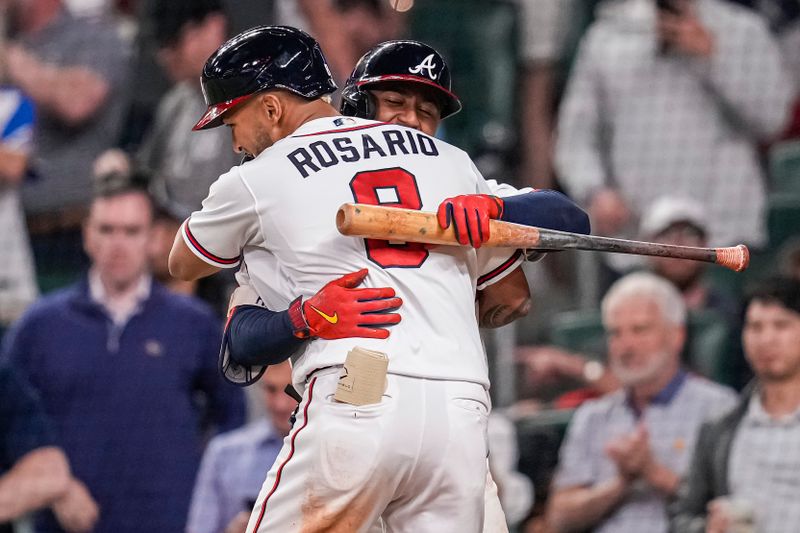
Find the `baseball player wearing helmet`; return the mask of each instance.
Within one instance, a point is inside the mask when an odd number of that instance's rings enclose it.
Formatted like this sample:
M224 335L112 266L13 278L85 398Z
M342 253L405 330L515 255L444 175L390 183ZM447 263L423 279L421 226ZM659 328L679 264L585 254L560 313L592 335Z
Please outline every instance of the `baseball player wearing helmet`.
M210 108L196 127L231 126L235 149L255 156L254 160L233 169L214 184L203 208L184 223L169 260L173 274L188 280L246 261L253 284L268 286L265 298L293 302L271 327L278 333L289 332L298 345L283 347L295 352L293 380L303 395L296 425L262 489L247 531L316 531L335 525L349 531L364 531L381 515L390 531L479 531L482 523L488 378L472 305L478 274L478 256L473 248L444 249L352 239L339 235L331 225L337 208L344 201L368 201L415 208L445 205L444 223L459 220L455 202L443 202L451 194L486 194L487 215L500 217L503 203L491 197L489 188L464 153L421 132L395 125L339 116L321 97L335 88L317 44L309 36L291 28L263 27L243 33L222 46L204 68L203 87ZM359 345L389 354L387 388L379 403L359 407L336 402L332 398L346 352L354 346L352 336L360 336ZM483 239L479 219L461 221L474 244ZM460 207L474 217L479 208ZM395 310L403 304L403 321Z
M443 57L432 47L418 41L400 40L381 43L362 57L344 86L340 110L342 114L408 126L434 136L442 119L456 112L462 106L451 90L448 67ZM254 361L269 350L274 339L265 338L262 325L264 301L252 287L246 269L242 268L237 275L240 285L233 298L222 358L224 374L235 382L237 376L256 377L265 366L256 364L259 372L253 373L251 368L236 365L238 359ZM498 327L526 314L530 299L528 284L520 267L515 268L518 255L515 250L482 250L477 255L485 259L484 275L478 296L479 320L482 327ZM485 494L484 533L501 533L507 531L506 521L491 473L487 477ZM580 215L582 211L563 196L554 198L541 191L536 198L536 213L555 212L564 220L564 212ZM489 180L493 194L501 196L531 192L529 188L519 191L510 186ZM557 229L565 229L559 222L559 217L542 217L542 224L552 226L554 218ZM421 76L412 75L425 62L433 67Z

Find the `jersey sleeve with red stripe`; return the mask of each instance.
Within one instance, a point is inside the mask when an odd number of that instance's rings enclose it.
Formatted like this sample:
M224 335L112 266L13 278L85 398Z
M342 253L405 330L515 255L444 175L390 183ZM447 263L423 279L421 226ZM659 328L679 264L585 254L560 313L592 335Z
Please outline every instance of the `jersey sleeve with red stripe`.
M244 244L251 244L260 240L260 228L253 195L241 178L238 167L234 167L231 171L223 175L211 186L208 197L204 200L202 209L193 213L182 225L181 230L184 241L196 256L215 267L224 268L232 268L239 265Z
M521 251L513 248L503 248L481 247L477 252L479 275L477 282L477 289L481 290L501 280L519 267L524 260L524 256ZM485 180L485 184L488 188L488 193L500 197L505 197L532 192L531 188L518 189L505 183L499 183L495 180ZM475 172L480 176L479 171L475 168Z
M481 290L503 279L521 265L525 258L521 250L517 249L499 248L487 249L493 253L491 255L482 257L481 250L478 250L478 262L480 269L480 274L476 283L476 289Z

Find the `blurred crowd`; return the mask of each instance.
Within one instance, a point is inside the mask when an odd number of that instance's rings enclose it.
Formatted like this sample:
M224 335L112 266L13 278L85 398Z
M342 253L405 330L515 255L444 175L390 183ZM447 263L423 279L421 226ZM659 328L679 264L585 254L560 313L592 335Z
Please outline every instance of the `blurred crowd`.
M441 126L437 135L469 152L485 177L518 186L562 190L589 212L593 234L691 246L749 245L752 267L742 275L688 260L563 251L523 265L534 300L529 315L487 336L496 406L490 426L491 465L510 527L515 531L704 532L795 532L800 522L800 137L800 1L788 0L0 0L0 331L0 530L136 532L239 532L286 433L294 403L281 389L289 369L277 366L245 392L224 382L216 368L223 320L235 281L223 272L197 283L170 278L166 259L180 223L200 206L215 178L239 162L225 127L193 133L190 128L206 109L198 80L205 60L229 37L257 24L284 24L304 29L320 42L340 88L362 53L385 39L414 38L433 46L447 58L464 109Z

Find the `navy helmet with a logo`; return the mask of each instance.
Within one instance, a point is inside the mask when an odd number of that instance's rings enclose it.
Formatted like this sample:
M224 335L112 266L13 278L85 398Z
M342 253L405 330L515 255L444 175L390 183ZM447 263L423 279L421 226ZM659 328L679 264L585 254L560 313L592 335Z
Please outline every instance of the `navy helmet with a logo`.
M256 93L268 89L285 89L306 98L315 98L334 92L337 88L318 43L303 31L288 26L259 26L243 32L224 43L205 63L201 77L202 90L208 109L193 129L198 130L221 126L223 114Z
M394 40L382 43L373 48L360 59L342 91L341 111L343 115L371 118L375 116L375 105L367 89L380 83L395 82L419 83L434 88L441 97L441 119L461 111L461 102L451 89L451 78L449 69L443 57L433 48L420 42L411 40Z

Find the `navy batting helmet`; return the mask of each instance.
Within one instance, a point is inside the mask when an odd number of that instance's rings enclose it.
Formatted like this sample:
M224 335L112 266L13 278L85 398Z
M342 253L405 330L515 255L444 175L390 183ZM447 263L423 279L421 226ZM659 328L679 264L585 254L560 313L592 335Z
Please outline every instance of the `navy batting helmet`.
M336 86L318 43L306 33L295 28L283 26L259 26L246 31L234 37L222 45L205 63L201 77L202 89L208 110L192 129L197 130L212 128L222 124L222 114L259 91L276 88L285 89L306 98L316 98L336 91Z
M443 57L433 48L420 42L411 40L395 40L381 43L368 52L360 59L342 91L341 114L366 118L374 118L376 110L371 97L366 89L379 83L394 82L404 82L424 84L437 90L441 97L441 118L443 119L461 110L461 102L451 90L451 78L449 69Z

